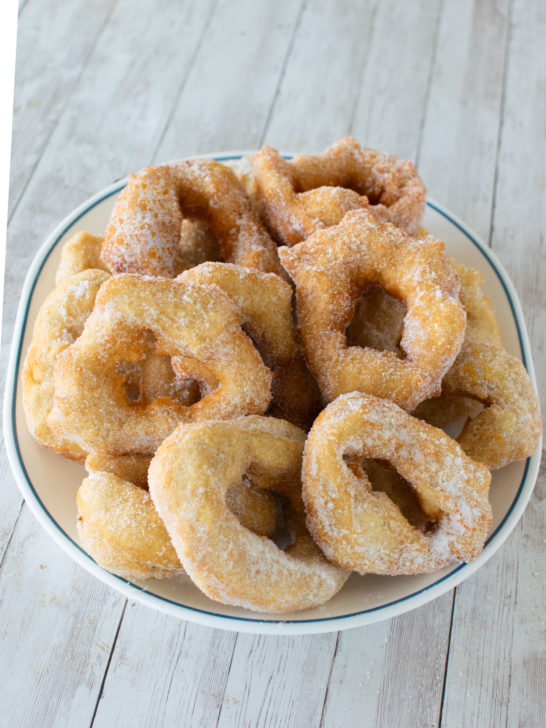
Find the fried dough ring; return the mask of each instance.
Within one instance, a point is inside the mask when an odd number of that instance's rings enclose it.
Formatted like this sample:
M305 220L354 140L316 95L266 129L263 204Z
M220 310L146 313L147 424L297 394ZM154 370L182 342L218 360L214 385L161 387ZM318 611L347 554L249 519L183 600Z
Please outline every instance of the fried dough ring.
M132 580L166 577L184 572L163 524L157 513L148 491L112 473L103 471L93 472L82 483L77 493L78 521L78 531L85 551L103 568L125 579Z
M320 408L320 393L303 360L292 315L292 288L277 276L226 263L205 263L182 273L178 280L217 285L229 296L241 314L242 326L259 350L266 364L273 372L271 414L278 418L288 420L297 426L307 429Z
M284 421L260 417L246 417L226 422L212 421L180 426L161 446L152 461L149 472L150 492L186 571L201 590L214 600L255 610L277 613L299 610L324 603L340 589L348 575L326 561L305 530L303 508L300 492L300 467L305 433ZM290 506L289 517L296 541L282 552L272 541L257 536L242 526L226 507L225 496L230 484L239 482L245 474L267 474L275 490L286 498ZM229 451L229 457L219 457Z
M257 185L262 197L262 214L273 235L281 242L287 245L297 244L319 229L338 224L349 210L366 209L382 222L390 222L411 234L416 233L425 208L426 190L412 163L384 153L361 147L355 139L345 136L319 155L298 155L287 161L273 148L265 147L256 155L253 169Z
M343 393L358 390L391 400L408 410L412 410L423 400L438 392L441 380L459 352L464 337L465 313L458 299L460 282L445 256L443 243L430 237L425 240L415 240L392 225L379 223L366 210L350 211L339 225L316 233L295 248L280 248L281 261L296 283L297 314L305 356L327 402ZM353 316L355 302L368 284L379 284L392 296L407 303L407 310L400 347L405 354L404 360L392 352L347 346L346 328Z
M484 404L485 408L472 418L467 420L457 440L465 452L471 457L486 464L490 470L497 469L513 461L525 458L534 452L541 436L542 424L537 396L530 378L521 361L510 355L500 346L482 341L467 340L453 366L444 379L443 388L447 395L470 397Z
M57 287L68 278L89 269L94 269L101 270L111 273L99 257L102 249L103 238L83 231L80 231L70 238L62 247L60 262L56 274L55 283Z
M250 341L240 329L239 315L228 297L216 287L125 274L113 277L102 288L93 310L78 341L57 357L55 369L55 404L49 418L49 426L58 425L66 429L83 448L114 454L153 453L162 441L180 423L216 417L222 419L249 413L263 413L269 404L271 374ZM194 404L187 406L166 398L155 399L149 404L128 403L123 384L123 377L116 372L116 363L120 361L138 361L145 354L149 331L156 339L155 353L172 357L173 366L178 358L193 365L192 377L197 372L214 379L220 386Z
M274 244L254 212L241 184L231 170L214 160L189 160L167 165L145 167L140 173L131 175L128 184L118 197L106 231L102 252L102 259L114 273L136 273L173 278L188 266L180 247L181 228L184 214L191 218L204 219L219 242L226 261L269 272L282 273Z
M176 554L164 525L158 515L147 489L147 474L151 457L135 455L115 457L94 453L87 456L86 465L89 475L83 482L77 493L78 517L78 529L84 548L98 564L109 571L129 580L167 577L184 571ZM276 504L272 494L253 485L242 482L230 487L226 497L227 505L244 526L262 536L273 537L276 525Z
M22 371L23 401L27 424L30 432L41 445L73 459L83 459L86 454L86 449L62 429L51 428L46 421L53 406L54 392L54 363L59 354L75 341L82 332L86 320L92 311L97 293L101 285L109 278L109 274L99 270L87 270L69 278L64 278L48 296L42 305L36 319L31 343L26 356Z
M513 461L529 457L537 447L542 428L539 403L532 383L522 363L506 352L502 346L499 329L490 299L484 294L481 286L483 279L481 273L457 263L453 263L462 281L461 300L467 314L467 328L462 349L442 382L442 394L438 401L423 402L414 414L428 420L445 418L443 424L463 416L469 416L457 440L465 452L471 457L487 465L490 470L499 468ZM473 403L473 410L468 404Z
M429 573L446 566L455 560L467 561L476 557L482 549L491 523L491 509L487 498L491 477L486 467L468 458L458 444L441 431L411 416L392 403L357 392L339 397L322 412L313 425L306 444L302 475L308 528L329 559L340 566L361 572L393 575ZM424 512L435 520L436 528L429 535L410 524L386 493L372 491L368 477L358 478L347 464L345 457L359 457L386 460L414 487Z

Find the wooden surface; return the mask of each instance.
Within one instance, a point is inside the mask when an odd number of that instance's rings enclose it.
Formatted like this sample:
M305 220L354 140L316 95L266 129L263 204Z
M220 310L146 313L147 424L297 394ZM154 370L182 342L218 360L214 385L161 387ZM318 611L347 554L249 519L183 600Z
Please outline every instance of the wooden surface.
M432 196L463 218L497 251L520 293L529 328L541 392L546 387L546 289L544 285L546 157L544 140L546 4L541 0L415 0L403 4L394 0L194 0L27 0L20 3L2 356L4 368L21 283L36 249L58 220L95 191L145 164L208 151L256 147L265 142L290 150L317 151L348 132L365 143L415 160ZM2 454L0 530L0 726L283 726L482 727L544 726L545 684L544 471L523 519L500 552L462 586L426 606L395 619L344 633L302 637L263 637L229 633L191 625L124 600L74 564L44 533L23 503Z

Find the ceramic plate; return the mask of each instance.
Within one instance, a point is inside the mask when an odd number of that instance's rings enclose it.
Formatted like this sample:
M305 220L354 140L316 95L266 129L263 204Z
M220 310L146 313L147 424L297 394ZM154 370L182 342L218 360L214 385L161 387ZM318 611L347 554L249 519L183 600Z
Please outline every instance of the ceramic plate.
M391 577L353 575L338 595L322 607L277 617L222 605L208 599L186 578L130 583L103 570L80 548L76 525L76 491L85 473L82 465L65 459L38 446L27 431L22 404L20 372L39 307L54 285L54 277L63 243L79 230L102 235L117 195L125 184L125 179L100 192L68 216L47 239L35 257L24 284L15 328L6 388L4 419L7 452L18 484L34 515L50 535L73 559L99 579L134 600L172 615L209 626L245 632L305 634L352 628L392 617L422 605L451 589L475 572L501 546L520 518L531 494L538 473L540 446L534 455L525 461L514 463L494 473L491 496L494 519L491 533L482 554L470 564L458 564L432 575ZM520 304L513 286L495 255L456 217L434 202L428 201L423 224L431 233L445 242L448 254L464 264L479 269L484 276L484 289L492 299L506 349L521 359L534 379L530 347ZM239 158L240 153L227 153L209 156L222 160Z

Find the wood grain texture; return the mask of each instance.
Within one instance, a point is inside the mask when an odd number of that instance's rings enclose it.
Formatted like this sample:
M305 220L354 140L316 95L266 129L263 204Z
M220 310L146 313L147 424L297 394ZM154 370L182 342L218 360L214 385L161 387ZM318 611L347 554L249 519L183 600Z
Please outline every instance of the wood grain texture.
M485 241L489 243L505 72L505 62L509 22L508 2L465 0L456 4L447 2L443 8L418 163L420 173L426 181L429 196L445 204Z
M0 682L2 686L2 726L55 726L88 725L96 702L121 614L124 600L74 564L39 527L29 511L25 508L19 520L0 574L0 639L2 646L2 658L0 662Z
M74 28L90 3L86 0L76 0L68 5L64 0L50 0L46 3L34 2L19 6L20 13L26 7L19 20L19 26L16 62L12 143L12 166L10 180L9 215L12 215L58 121L67 105L113 6L113 0L93 0L94 12L89 15L89 22L81 25L79 33L74 33ZM46 6L49 15L48 32L44 32L44 10ZM42 72L46 66L49 72Z
M395 0L384 0L379 6L369 49L369 56L366 62L349 131L367 146L386 151L412 160L416 159L422 128L422 121L434 56L438 26L439 3L435 0L423 0L418 3L400 3Z
M216 725L223 704L225 687L237 635L233 633L204 628L169 617L130 602L122 624L93 724L94 728L120 726L143 726L156 727L180 725L205 728Z
M257 3L252 0L242 0L236 3L222 0L218 4L191 71L183 87L167 131L155 155L156 161L167 161L186 155L234 149L251 149L259 147L264 127L299 15L301 3L288 0L267 0Z
M336 643L336 633L322 635L282 637L239 635L234 653L217 728L270 728L294 728L319 725L332 660Z
M358 92L362 70L368 56L368 49L373 30L377 3L374 1L355 3L350 0L317 0L306 5L296 32L292 49L286 65L263 137L263 142L288 151L315 152L330 145L336 139L347 134L354 110L355 96Z

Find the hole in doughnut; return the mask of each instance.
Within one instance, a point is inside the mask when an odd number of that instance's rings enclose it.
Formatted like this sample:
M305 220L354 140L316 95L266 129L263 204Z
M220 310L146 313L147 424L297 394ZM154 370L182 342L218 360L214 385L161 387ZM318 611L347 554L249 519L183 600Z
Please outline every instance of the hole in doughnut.
M279 549L284 550L295 542L297 531L295 520L298 516L293 511L287 498L280 494L264 486L268 484L266 479L257 474L254 480L250 474L246 473L239 484L231 486L228 490L226 496L226 503L229 509L245 527L272 540Z
M404 320L407 312L407 307L405 303L389 295L383 287L373 284L369 284L355 302L354 313L352 318L346 329L346 337L348 346L355 346L359 347L393 351L403 360L404 354L400 347L400 341L402 337Z
M276 515L275 531L272 537L273 541L279 549L284 550L293 544L296 539L296 531L293 524L290 523L291 517L291 510L289 502L287 498L277 493L273 493L275 500L275 517Z
M129 403L137 403L141 401L141 392L142 369L140 362L119 361L116 365L116 373L123 378L123 386L125 390L126 398Z
M459 416L441 428L453 439L457 439L461 433L467 421L475 419L480 413L490 405L489 402L480 400L472 397L464 397L461 395L458 402L460 408L461 407L465 406L467 411L461 417L458 411Z
M167 398L184 406L191 406L197 402L219 386L219 381L205 365L192 357L170 357L161 351L152 331L144 330L137 334L135 340L131 342L129 354L130 359L117 362L115 372L123 378L123 385L128 403L135 405L146 405L159 398Z
M212 231L209 224L204 220L194 217L187 217L182 220L180 235L180 247L183 257L187 264L193 266L198 265L207 261L213 261L224 262L224 258L219 241Z
M413 526L428 535L434 532L438 525L439 513L434 517L427 513L419 496L409 481L402 477L387 461L361 458L353 455L345 455L344 460L354 475L361 479L367 477L373 491L385 493L398 507L408 522Z

